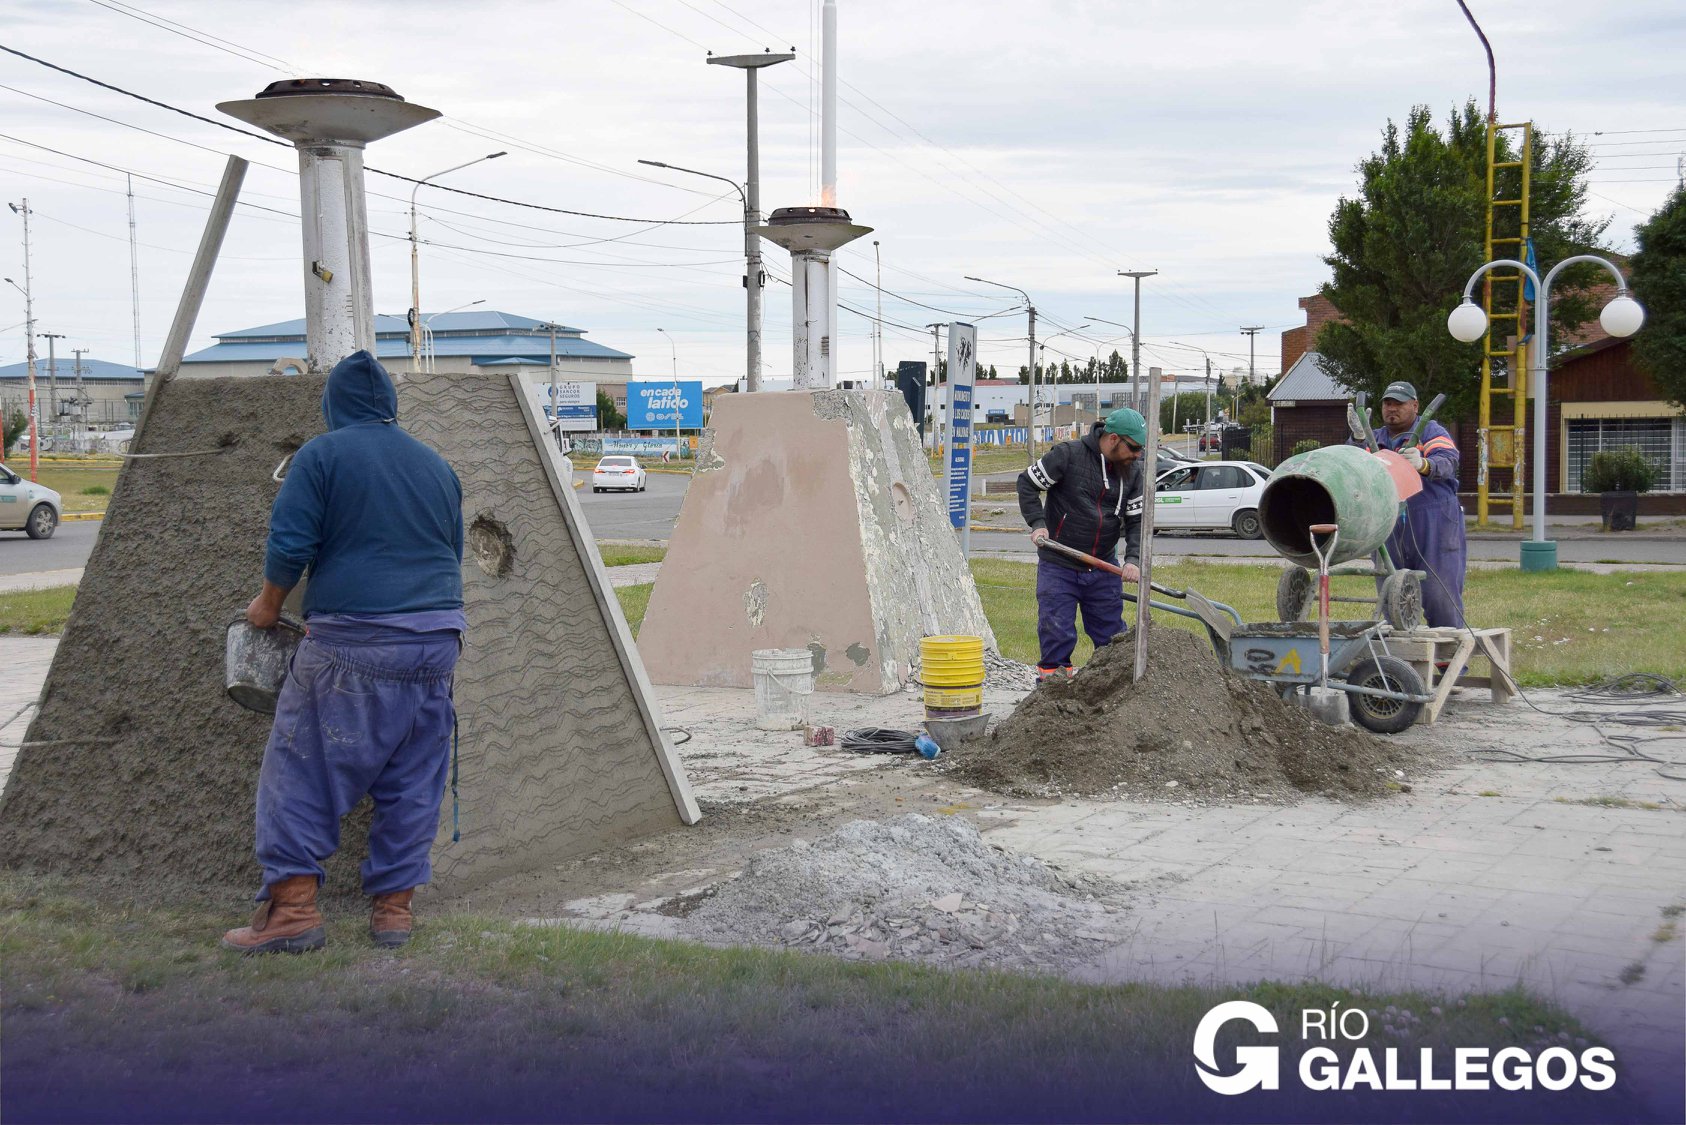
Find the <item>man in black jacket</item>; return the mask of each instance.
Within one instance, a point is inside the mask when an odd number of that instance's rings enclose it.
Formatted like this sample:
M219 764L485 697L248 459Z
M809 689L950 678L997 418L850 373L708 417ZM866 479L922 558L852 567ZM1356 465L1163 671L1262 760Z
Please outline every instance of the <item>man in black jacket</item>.
M1047 538L1115 564L1119 535L1125 535L1124 580L1138 583L1142 505L1141 455L1146 439L1146 422L1139 412L1123 407L1113 411L1084 437L1055 445L1017 478L1019 508L1039 549L1037 588L1040 677L1071 675L1070 659L1076 644L1076 611L1081 605L1084 629L1097 648L1105 645L1124 631L1122 585L1116 576L1039 547Z

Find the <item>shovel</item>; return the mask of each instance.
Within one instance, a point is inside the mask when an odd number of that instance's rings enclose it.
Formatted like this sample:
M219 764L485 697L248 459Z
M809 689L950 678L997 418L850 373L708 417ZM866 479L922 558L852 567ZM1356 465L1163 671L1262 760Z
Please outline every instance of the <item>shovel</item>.
M1349 719L1349 701L1345 692L1328 688L1330 652L1330 594L1329 559L1333 554L1338 537L1338 525L1324 523L1309 525L1311 547L1318 560L1318 613L1320 669L1318 685L1308 691L1306 699L1308 707L1319 720L1330 726L1343 726ZM1320 544L1320 537L1327 537Z
M1192 590L1177 589L1150 582L1150 590L1175 599L1187 601L1191 609L1186 610L1157 601L1149 601L1152 607L1199 620L1206 625L1214 645L1221 659L1227 662L1230 642L1234 627L1242 623L1240 616L1232 607L1212 601ZM1041 541L1040 547L1050 549L1101 570L1122 577L1123 572L1121 567L1048 538ZM1125 599L1134 602L1138 599L1126 590Z

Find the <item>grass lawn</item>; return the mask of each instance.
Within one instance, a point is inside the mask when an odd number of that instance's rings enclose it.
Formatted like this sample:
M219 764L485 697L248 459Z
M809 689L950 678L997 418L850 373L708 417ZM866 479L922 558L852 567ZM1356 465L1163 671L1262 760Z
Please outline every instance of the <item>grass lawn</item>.
M0 593L0 633L7 634L42 635L61 633L75 597L76 589L73 585L34 590L18 591Z
M61 463L41 464L36 478L39 483L60 493L64 512L104 512L111 492L115 488L119 467L108 464L97 464L86 467ZM7 466L28 479L28 463L26 454L22 459Z
M607 544L600 544L599 548L605 567L660 562L665 558L666 548L660 547L632 546Z
M1513 672L1525 686L1586 683L1629 672L1652 672L1686 684L1686 574L1663 572L1588 573L1564 569L1547 574L1526 574L1518 570L1471 570L1466 578L1465 607L1470 623L1480 627L1510 627L1513 631ZM1007 561L975 560L972 565L985 609L1004 655L1029 662L1036 660L1034 565ZM1234 606L1246 621L1275 620L1274 599L1278 569L1244 565L1190 562L1154 568L1154 581L1175 588L1193 588L1209 598ZM1204 631L1195 621L1160 612L1155 619L1196 631ZM1358 593L1368 581L1351 578L1334 582L1335 589ZM1080 664L1093 650L1086 638L1081 638L1075 659ZM1127 617L1135 609L1126 602Z
M1649 672L1686 682L1686 573L1622 572L1602 575L1568 570L1528 575L1518 570L1478 570L1468 573L1465 607L1473 624L1513 628L1513 671L1525 686L1583 684L1630 672ZM1033 564L980 558L971 564L982 602L1004 655L1031 663L1038 657ZM1275 567L1189 562L1156 568L1155 579L1165 586L1193 589L1236 608L1249 621L1274 620ZM0 633L53 634L61 631L74 597L74 587L0 594ZM652 583L615 588L635 636L648 606ZM609 565L660 560L661 548L603 548ZM1156 617L1167 624L1199 631L1201 627L1187 618L1161 613ZM1081 637L1073 660L1081 665L1093 651L1087 637ZM1360 579L1344 581L1362 587Z
M974 447L972 458L972 474L977 475L1022 470L1027 464L1026 447L1022 444L1001 446L995 445ZM940 478L943 474L945 461L932 450L929 458L933 473ZM1039 451L1044 447L1039 445Z
M1301 1009L1362 1006L1375 1014L1363 1044L1377 1050L1395 1043L1383 1024L1410 1026L1412 1048L1471 1043L1538 1047L1549 1037L1595 1037L1564 1012L1516 991L1457 999L1339 989L1317 984L1224 988L1081 985L1047 977L859 963L800 953L706 946L422 911L417 937L398 954L373 950L362 933L367 910L329 909L329 947L311 956L243 959L216 949L215 936L239 920L239 903L151 908L97 903L53 882L0 875L0 1008L7 1029L7 1106L51 1104L55 1120L87 1120L104 1104L173 1120L191 1103L193 1119L259 1120L730 1119L1084 1119L1122 1114L1152 1118L1204 1098L1188 1056L1193 1024L1218 1001L1246 997L1273 1010L1280 1026L1297 1028Z

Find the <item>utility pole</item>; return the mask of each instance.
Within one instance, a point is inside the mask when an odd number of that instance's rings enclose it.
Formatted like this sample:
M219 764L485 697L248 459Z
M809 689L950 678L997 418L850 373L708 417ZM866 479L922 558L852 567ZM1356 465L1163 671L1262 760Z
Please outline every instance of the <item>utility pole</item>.
M132 175L127 175L127 195L131 277L131 296L133 331L134 365L138 373L142 367L141 340L141 327L138 280L138 245L136 228L135 201L132 185Z
M78 425L78 432L85 432L87 428L87 414L86 407L88 403L84 393L82 356L86 354L90 348L73 349L75 360L73 369L75 382Z
M47 339L49 348L49 415L56 420L60 414L56 390L56 363L55 340L65 338L64 334L44 333L39 333L39 337Z
M1211 362L1209 354L1205 359L1206 420L1206 425L1209 429L1211 422L1212 393L1211 382ZM1197 439L1195 451L1197 455L1200 451L1199 442Z
M1134 313L1132 335L1132 357L1130 374L1132 381L1132 407L1140 411L1142 407L1142 385L1140 363L1140 295L1142 278L1156 275L1158 271L1127 271L1119 270L1118 275L1132 278L1134 282Z
M933 339L933 357L928 384L934 388L940 385L942 381L939 377L940 351L940 332L944 324L939 322L926 325L932 331ZM939 448L943 446L944 429L939 426L936 434ZM934 414L936 410L928 404L937 397L934 393L927 396L927 404Z
M1263 330L1264 326L1242 326L1239 331L1249 336L1249 371L1248 380L1250 386L1256 383L1255 361L1255 346L1257 333Z
M755 392L760 390L762 338L764 272L761 258L759 229L760 221L758 117L758 72L761 68L792 60L795 53L773 53L769 50L757 55L753 54L706 58L708 64L729 66L744 70L747 81L747 175L744 216L747 303L746 358L746 391Z
M26 346L29 427L30 439L30 480L35 481L38 475L39 443L38 409L36 401L36 378L35 321L33 313L29 220L31 212L26 197L18 204L7 203L12 211L23 216L25 280L21 288L10 278L4 279L24 294L26 306Z
M884 375L882 359L882 274L880 244L878 239L873 241L875 261L875 292L876 308L874 326L874 377L872 386L876 391L884 385Z

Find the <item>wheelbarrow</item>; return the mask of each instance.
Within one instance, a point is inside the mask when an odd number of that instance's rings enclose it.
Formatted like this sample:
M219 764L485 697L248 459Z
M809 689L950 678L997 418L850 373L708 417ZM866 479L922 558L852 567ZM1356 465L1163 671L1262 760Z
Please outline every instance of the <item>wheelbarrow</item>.
M1149 607L1203 622L1219 660L1235 673L1268 684L1286 699L1310 692L1322 679L1320 623L1301 621L1246 624L1234 608L1207 598L1192 590L1181 590L1152 583L1150 591L1187 603L1186 607L1150 598ZM1353 721L1376 733L1400 733L1415 723L1423 707L1432 698L1412 664L1388 653L1385 640L1392 627L1384 621L1329 621L1328 687L1347 694ZM1105 571L1123 576L1121 567L1047 539L1039 545ZM1123 598L1134 603L1139 597L1126 588Z

